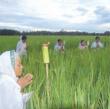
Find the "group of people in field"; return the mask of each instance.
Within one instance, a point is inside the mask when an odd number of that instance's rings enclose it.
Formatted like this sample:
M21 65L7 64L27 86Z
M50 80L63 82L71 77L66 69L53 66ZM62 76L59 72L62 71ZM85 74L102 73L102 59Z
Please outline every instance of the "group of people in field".
M89 41L81 40L78 47L80 49L85 49L90 47L91 48L103 48L104 46L104 45L101 41L99 36L95 37L95 39L91 44L91 46ZM26 42L27 38L26 35L22 35L20 38L20 40L17 44L16 51L20 56L25 55L27 55L27 46ZM65 48L65 44L63 40L62 39L58 39L55 45L54 46L54 51L57 52L64 52Z
M23 34L20 38L19 43L18 41L16 48L16 52L15 50L7 51L5 52L0 55L0 109L24 109L26 108L26 104L29 99L32 95L32 92L26 93L23 92L24 88L32 83L32 81L33 77L31 73L29 73L25 75L22 73L22 69L23 67L21 63L21 56L25 55L26 57L27 53L27 45L26 41L27 39L26 35ZM79 49L84 49L89 47L89 46L92 48L103 48L104 46L104 44L100 41L100 37L96 37L94 42L92 42L91 46L90 45L90 43L85 41L86 40L81 40L79 44ZM63 40L62 39L58 39L54 47L54 51L57 52L64 52L65 48L65 44ZM23 75L25 76L22 76Z
M27 41L26 43L27 38L25 34L24 33L21 37L20 35L20 39L17 44L16 48L16 52L21 56L26 56L27 54ZM58 39L54 47L54 51L59 52L64 52L64 43L62 39Z
M89 47L94 48L103 48L104 46L105 45L101 42L100 37L97 36L95 39L96 40L92 42L91 47L89 41L81 40L79 45L79 49L84 49Z
M95 39L91 44L91 46L89 41L81 40L78 47L80 49L85 49L90 47L91 48L103 48L104 46L104 45L101 41L99 36L95 37ZM54 50L58 52L64 52L65 46L65 44L63 40L62 39L58 39L57 42L54 47Z

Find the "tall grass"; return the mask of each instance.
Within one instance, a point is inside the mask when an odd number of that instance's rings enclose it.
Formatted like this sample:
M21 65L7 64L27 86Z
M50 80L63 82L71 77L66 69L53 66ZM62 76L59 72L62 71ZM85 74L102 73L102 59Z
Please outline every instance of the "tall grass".
M24 69L24 73L31 72L34 76L33 83L31 86L27 87L26 91L34 91L34 93L30 101L27 106L28 109L110 109L110 55L110 38L108 37L103 37L101 38L105 45L105 48L101 49L92 49L80 50L78 49L78 45L81 39L90 40L91 43L94 39L94 37L87 37L83 36L77 37L62 37L62 39L66 41L65 49L65 53L63 54L55 53L53 49L54 47L55 41L56 41L58 37L50 36L52 37L44 36L38 36L36 37L28 37L28 57L23 59ZM46 82L45 68L42 57L42 51L41 46L44 42L48 42L46 41L50 41L50 45L49 49L50 57L49 74L49 78L50 96L49 102L47 102L47 97L45 88ZM19 38L17 37L0 37L0 51L2 52L5 50L14 49Z

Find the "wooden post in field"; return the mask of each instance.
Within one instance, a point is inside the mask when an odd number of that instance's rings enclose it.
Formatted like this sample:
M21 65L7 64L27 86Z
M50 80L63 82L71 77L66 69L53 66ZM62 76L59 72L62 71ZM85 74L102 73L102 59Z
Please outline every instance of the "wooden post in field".
M49 86L49 55L48 48L48 44L43 44L42 48L43 54L43 60L45 65L46 71L46 90L48 102L49 104L49 91L50 93Z

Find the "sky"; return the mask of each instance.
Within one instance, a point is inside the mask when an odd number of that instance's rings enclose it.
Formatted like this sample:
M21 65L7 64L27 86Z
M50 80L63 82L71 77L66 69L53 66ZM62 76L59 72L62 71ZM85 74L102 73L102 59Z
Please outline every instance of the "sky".
M109 3L110 5L110 0L0 0L0 29L6 28L7 29L16 29L22 31L27 31L34 30L32 31L41 30L59 31L61 30L72 31L76 31L95 32L100 32L109 31L110 29L110 8Z

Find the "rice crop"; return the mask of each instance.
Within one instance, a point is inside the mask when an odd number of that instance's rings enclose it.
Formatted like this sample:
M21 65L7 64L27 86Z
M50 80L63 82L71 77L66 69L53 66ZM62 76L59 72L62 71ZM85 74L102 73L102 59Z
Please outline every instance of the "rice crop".
M23 65L24 65L23 74L30 73L34 74L33 75L33 81L32 85L28 86L24 91L28 92L29 91L33 91L33 95L27 105L27 109L110 109L110 37L105 36L101 37L102 42L103 42L105 47L101 49L93 49L89 48L84 50L79 50L78 47L79 43L81 39L89 40L91 44L95 37L91 36L73 36L75 37L67 36L28 36L27 45L28 43L28 53L27 57L24 57L22 61ZM46 87L46 79L45 66L43 62L42 49L42 44L49 41L50 42L49 49L50 62L49 67L49 100L47 97L46 90L45 85ZM0 38L0 53L7 50L15 49L16 47L17 42L20 38L17 36L3 36L1 37ZM54 50L54 45L56 41L59 37L65 41L65 52L63 53L56 53Z

